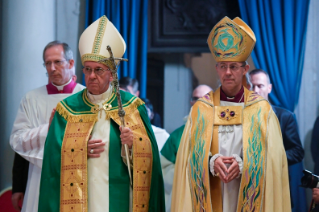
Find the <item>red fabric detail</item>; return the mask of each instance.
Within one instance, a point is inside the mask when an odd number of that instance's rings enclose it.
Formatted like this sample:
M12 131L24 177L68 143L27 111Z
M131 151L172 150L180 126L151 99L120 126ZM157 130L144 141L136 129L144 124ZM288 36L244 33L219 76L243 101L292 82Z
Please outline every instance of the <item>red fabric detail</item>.
M76 84L77 83L72 80L68 85L64 86L63 91L63 93L72 93L76 85Z
M230 97L234 99L231 99L227 98L227 96L223 91L221 87L220 91L221 89L220 95L220 99L221 101L225 101L239 103L239 101L242 102L244 102L244 96L243 98L244 91L244 87L242 87L240 91L236 94L234 98L232 97Z
M16 212L16 211L13 206L11 201L12 191L11 189L6 191L0 196L0 211L11 212ZM21 203L20 207L22 205Z
M59 91L56 86L55 86L51 83L50 83L46 85L47 91L49 95L52 94L67 93L71 94L73 91L76 85L76 84L77 83L72 80L69 84L63 87L63 88L64 89Z

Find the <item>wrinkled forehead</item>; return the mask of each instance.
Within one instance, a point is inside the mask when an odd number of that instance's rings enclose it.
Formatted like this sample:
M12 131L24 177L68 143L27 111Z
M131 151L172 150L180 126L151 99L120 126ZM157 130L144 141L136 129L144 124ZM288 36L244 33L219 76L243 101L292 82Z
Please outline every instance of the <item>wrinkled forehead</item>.
M61 45L54 45L56 46L52 46L46 49L44 53L44 59L45 61L49 59L54 59L65 58L65 54L63 48L63 46Z

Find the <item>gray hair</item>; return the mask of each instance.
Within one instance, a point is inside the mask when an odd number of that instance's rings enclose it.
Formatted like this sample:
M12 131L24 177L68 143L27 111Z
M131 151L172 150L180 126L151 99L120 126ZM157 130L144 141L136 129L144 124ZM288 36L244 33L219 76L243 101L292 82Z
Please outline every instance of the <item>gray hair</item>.
M248 72L245 74L245 76L247 85L249 85L250 89L251 90L253 86L251 80L250 81L250 76Z
M43 61L45 61L45 54L46 50L54 46L58 46L61 45L63 48L64 54L64 58L68 61L72 59L73 59L73 53L71 49L67 43L64 43L56 40L51 42L46 45L43 51Z

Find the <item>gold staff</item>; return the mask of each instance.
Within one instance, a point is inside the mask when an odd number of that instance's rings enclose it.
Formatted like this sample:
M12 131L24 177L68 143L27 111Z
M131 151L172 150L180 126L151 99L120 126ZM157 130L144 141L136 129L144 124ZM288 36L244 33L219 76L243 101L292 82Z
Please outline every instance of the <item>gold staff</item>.
M125 112L122 105L121 96L119 89L118 73L117 72L118 67L121 61L128 61L128 59L122 58L116 58L114 57L110 46L108 44L107 49L110 55L110 57L99 61L100 62L102 62L107 60L111 62L115 68L114 71L110 66L113 78L113 84L115 92L117 97L118 103L118 114L120 118L121 122L121 124L122 130L125 126L124 117L125 116ZM130 179L130 183L132 187L132 179L130 166L129 153L127 144L124 144L125 153L126 157L127 165ZM116 64L115 60L116 60L120 61Z

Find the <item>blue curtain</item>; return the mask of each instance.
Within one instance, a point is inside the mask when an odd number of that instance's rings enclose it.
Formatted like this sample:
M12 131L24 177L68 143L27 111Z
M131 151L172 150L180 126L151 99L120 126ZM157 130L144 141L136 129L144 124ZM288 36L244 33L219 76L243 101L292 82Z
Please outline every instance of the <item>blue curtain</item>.
M293 111L298 101L301 81L304 57L305 44L307 20L309 0L239 0L239 4L242 18L252 29L255 33L257 42L254 50L252 56L256 68L261 68L268 72L274 89L270 95L270 99L273 104L287 109Z
M147 74L147 27L148 19L147 15L148 11L148 0L143 0L86 0L86 27L105 14L107 17L119 31L125 40L127 47L126 51L123 57L128 59L128 62L122 62L118 71L119 78L129 76L129 77L138 79L140 87L140 97L146 98Z
M256 36L256 45L252 55L253 60L256 67L263 69L269 73L270 79L273 85L273 89L270 95L270 99L273 104L287 109L293 112L298 101L301 81L304 57L307 22L309 0L238 0L242 18L252 29ZM294 205L293 212L307 212L306 198L304 189L298 187L302 174L303 164L299 163L289 167L291 193Z

